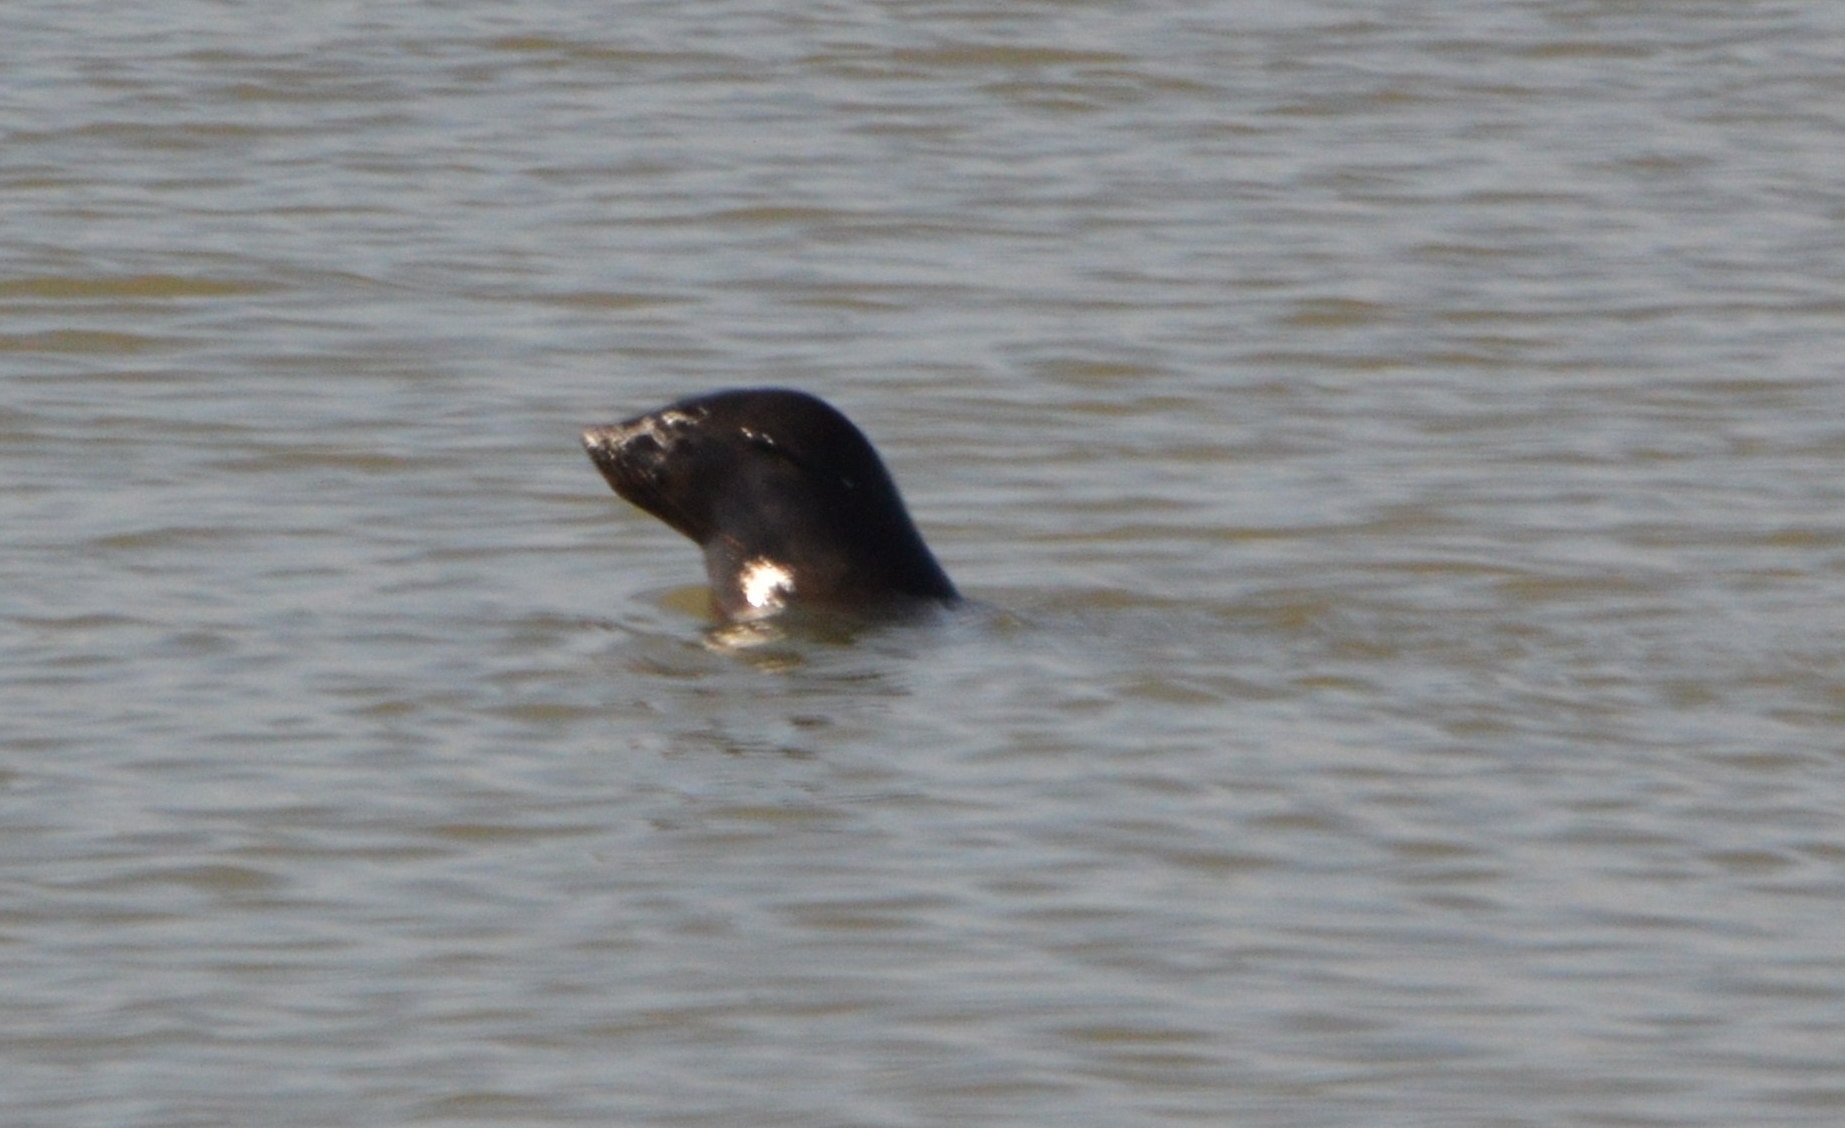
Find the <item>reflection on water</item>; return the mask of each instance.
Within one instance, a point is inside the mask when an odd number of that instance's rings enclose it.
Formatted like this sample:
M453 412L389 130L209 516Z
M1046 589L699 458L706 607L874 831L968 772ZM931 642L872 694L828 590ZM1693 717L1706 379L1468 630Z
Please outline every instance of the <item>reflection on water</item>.
M625 7L616 23L555 5L270 13L179 3L154 14L17 4L1 42L1 493L11 550L0 557L0 841L5 841L0 1104L9 1123L997 1124L1836 1123L1840 1113L1842 595L1838 52L1845 26L1824 6L1533 4L1424 16L1334 2L1250 11L838 6L815 12ZM575 446L580 426L715 387L789 383L827 396L875 437L929 542L975 606L910 624L716 624L686 541L610 496Z

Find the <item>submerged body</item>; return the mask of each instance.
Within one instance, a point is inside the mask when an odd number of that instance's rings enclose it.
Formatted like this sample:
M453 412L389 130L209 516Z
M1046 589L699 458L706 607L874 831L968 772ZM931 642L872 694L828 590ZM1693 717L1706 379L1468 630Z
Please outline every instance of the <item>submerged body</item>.
M589 428L583 435L584 448L618 495L664 521L701 546L715 604L728 619L754 619L793 607L862 613L888 613L930 602L953 602L959 595L915 527L887 470L869 441L845 416L815 396L789 389L738 389L687 399L617 424Z

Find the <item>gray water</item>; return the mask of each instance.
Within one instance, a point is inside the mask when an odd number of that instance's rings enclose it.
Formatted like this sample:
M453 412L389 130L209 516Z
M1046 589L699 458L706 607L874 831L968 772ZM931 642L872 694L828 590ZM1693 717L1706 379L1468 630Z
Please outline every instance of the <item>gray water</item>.
M1069 3L76 5L20 0L0 23L0 970L0 1120L9 1126L488 1125L1835 1125L1845 1109L1845 6L1812 3ZM798 385L834 400L878 442L940 559L977 606L940 620L728 650L710 636L694 547L610 494L576 445L577 430L712 387Z

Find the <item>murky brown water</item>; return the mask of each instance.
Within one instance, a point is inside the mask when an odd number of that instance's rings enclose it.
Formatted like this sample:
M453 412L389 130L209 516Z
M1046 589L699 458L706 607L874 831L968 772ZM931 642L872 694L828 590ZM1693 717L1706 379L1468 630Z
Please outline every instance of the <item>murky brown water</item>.
M16 1125L1836 1125L1845 1110L1845 67L1845 8L1772 3L1222 4L1171 12L1092 4L70 6L24 2L0 16L0 601L0 1120ZM611 496L575 444L579 428L708 388L775 381L829 396L878 440L943 563L981 607L940 622L726 653L705 646L692 546Z

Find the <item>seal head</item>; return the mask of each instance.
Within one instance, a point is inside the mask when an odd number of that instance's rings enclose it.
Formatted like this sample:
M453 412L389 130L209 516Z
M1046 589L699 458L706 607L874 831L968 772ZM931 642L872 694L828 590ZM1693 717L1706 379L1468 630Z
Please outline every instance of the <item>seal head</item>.
M844 415L813 395L786 389L735 389L683 400L624 422L589 428L582 437L589 456L618 495L662 520L701 546L716 607L730 619L754 619L796 606L855 612L893 610L927 601L955 601L959 596L913 524L892 479L869 441Z

